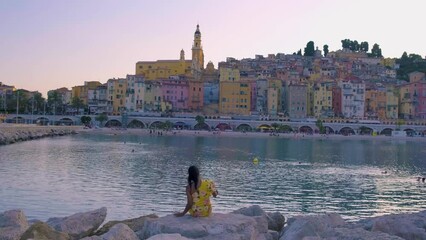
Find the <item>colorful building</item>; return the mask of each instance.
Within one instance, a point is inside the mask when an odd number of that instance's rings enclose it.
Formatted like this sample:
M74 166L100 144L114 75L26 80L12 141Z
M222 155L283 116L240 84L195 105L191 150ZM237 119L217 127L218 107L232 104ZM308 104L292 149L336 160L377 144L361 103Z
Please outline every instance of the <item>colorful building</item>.
M221 114L232 115L250 115L250 110L251 90L249 82L236 82L224 81L220 83L220 92L219 107L219 111Z
M126 79L127 79L126 101L126 102L125 106L127 111L132 112L136 112L143 111L144 109L144 99L145 87L144 80L143 76L139 75L127 75Z
M113 110L112 111L111 114L116 115L120 115L123 111L127 111L125 105L126 101L127 79L125 78L120 78L116 79L109 79L107 82L107 86L108 94L107 92L108 102L109 108Z
M389 86L387 87L386 88L386 118L389 119L398 119L399 105L399 90L397 87L393 86Z
M204 88L203 90L204 85L202 81L197 80L193 79L189 79L188 104L188 108L190 111L201 112L202 112L203 108L204 94Z
M304 84L295 84L291 83L285 88L286 92L286 108L288 116L293 119L299 119L306 118L307 114L307 86Z
M183 48L180 53L180 58L177 60L169 60L147 61L140 61L136 63L135 75L143 75L146 80L168 79L170 76L177 75L184 75L189 76L193 75L198 79L200 79L204 68L204 55L201 43L201 33L199 29L199 25L197 25L197 28L194 34L194 40L192 50L192 60L185 60L185 53Z
M98 86L103 85L98 81L86 81L85 80L84 85L76 86L72 87L71 99L75 97L76 97L82 100L84 105L87 105L88 103L88 91L91 90L95 90Z
M334 116L333 109L333 93L332 89L334 83L332 82L318 82L314 84L313 90L313 115L317 118L326 117L330 117Z
M215 114L219 113L219 81L214 81L210 82L204 82L203 85L204 90L203 99L203 112L208 115Z
M342 103L341 107L343 116L346 118L364 118L365 100L365 86L364 82L356 78L350 78L339 82L338 84L342 90L341 103Z
M365 94L365 116L369 118L373 118L377 119L377 118L381 120L386 119L386 110L387 104L386 91L382 91L375 89L366 89Z
M268 115L273 116L277 116L279 112L283 111L282 110L281 93L282 89L282 85L281 80L275 79L270 79L269 81L268 79L267 99L267 109Z
M187 79L181 78L178 76L172 76L168 79L161 81L161 87L163 99L163 102L167 104L166 111L169 110L177 112L180 111L188 111L189 107L188 100L189 92L189 83Z

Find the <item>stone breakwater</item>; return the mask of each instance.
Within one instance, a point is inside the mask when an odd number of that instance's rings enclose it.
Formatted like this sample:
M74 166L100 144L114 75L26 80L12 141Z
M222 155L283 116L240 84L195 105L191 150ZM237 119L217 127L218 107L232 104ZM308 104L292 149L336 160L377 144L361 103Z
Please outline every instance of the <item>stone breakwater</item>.
M194 218L188 215L180 218L170 215L159 217L154 214L121 221L110 221L99 228L103 223L107 214L106 207L87 212L77 213L71 216L50 218L45 222L35 220L30 224L22 210L12 210L0 213L0 240L7 240L44 240L48 239L57 240L146 240L185 240L192 239L215 240L332 240L340 239L355 240L379 239L377 240L426 239L426 211L410 214L399 214L368 218L355 222L347 222L337 214L308 215L287 218L278 212L270 213L265 211L257 205L240 209L227 214L216 213L206 218Z
M0 145L4 145L18 142L25 141L42 138L44 137L61 136L73 134L76 134L78 129L82 128L78 126L40 126L30 125L8 124L0 124Z

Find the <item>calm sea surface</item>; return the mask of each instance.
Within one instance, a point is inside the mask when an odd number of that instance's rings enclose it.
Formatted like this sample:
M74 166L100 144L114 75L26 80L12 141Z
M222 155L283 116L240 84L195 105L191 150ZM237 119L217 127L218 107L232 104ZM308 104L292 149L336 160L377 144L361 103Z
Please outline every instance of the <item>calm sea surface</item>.
M268 211L279 211L287 215L337 212L347 219L354 220L362 217L422 210L426 209L426 184L417 182L415 176L426 175L426 142L378 140L335 140L267 138L205 137L197 136L154 136L87 134L43 139L4 146L0 146L0 212L17 208L23 208L29 219L45 220L50 217L63 216L104 206L108 208L108 219L124 219L154 213L161 216L183 209L186 202L185 191L187 168L194 164L200 167L203 177L213 179L219 190L219 197L213 200L214 212L227 212L246 206L257 204ZM257 155L260 164L255 165L252 160Z

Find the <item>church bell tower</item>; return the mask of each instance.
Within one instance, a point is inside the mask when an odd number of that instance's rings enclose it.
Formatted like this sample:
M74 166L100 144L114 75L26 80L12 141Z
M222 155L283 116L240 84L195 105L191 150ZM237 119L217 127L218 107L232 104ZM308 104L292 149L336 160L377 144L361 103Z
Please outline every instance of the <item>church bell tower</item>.
M192 73L193 77L197 80L201 80L202 71L204 68L204 55L201 43L201 33L199 29L199 25L197 23L197 27L196 30L194 34L194 39L192 49Z

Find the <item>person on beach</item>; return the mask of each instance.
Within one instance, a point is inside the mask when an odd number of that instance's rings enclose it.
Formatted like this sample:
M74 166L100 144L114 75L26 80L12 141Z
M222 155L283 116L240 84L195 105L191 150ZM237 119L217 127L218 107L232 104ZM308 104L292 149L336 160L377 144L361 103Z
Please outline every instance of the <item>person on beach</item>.
M218 192L213 181L208 179L202 179L196 166L190 166L188 170L188 184L186 187L187 203L185 208L183 212L175 213L175 216L180 217L184 216L188 211L192 217L207 217L212 213L212 208L210 200L210 196L217 197Z

